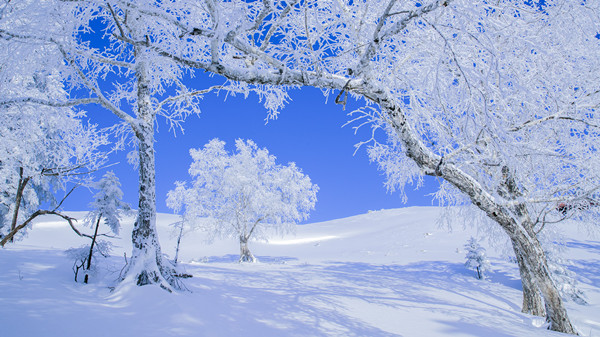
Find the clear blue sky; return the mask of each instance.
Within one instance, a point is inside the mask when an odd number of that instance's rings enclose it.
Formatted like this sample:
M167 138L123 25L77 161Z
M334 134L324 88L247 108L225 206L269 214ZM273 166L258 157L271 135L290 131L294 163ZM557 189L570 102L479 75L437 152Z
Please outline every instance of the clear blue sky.
M306 223L322 221L350 216L384 208L395 208L410 205L432 205L432 197L427 195L436 189L437 184L434 179L427 179L424 187L414 192L414 187L407 186L408 204L403 204L398 194L389 194L383 185L384 177L374 163L369 163L365 148L360 149L354 156L354 144L369 137L370 132L366 127L356 135L350 126L342 127L348 119L347 113L357 104L350 101L346 110L334 103L334 97L330 97L328 104L319 90L307 88L290 92L291 100L276 119L265 124L266 111L255 94L245 99L240 95L235 97L211 94L204 97L201 115L189 117L184 124L185 134L179 133L175 136L170 132L164 119L159 117L156 139L157 212L170 212L165 203L166 193L173 188L176 180L190 180L187 171L191 162L188 149L201 147L213 138L219 138L232 147L236 138L251 139L277 157L278 164L294 162L320 187L317 204ZM137 208L137 171L125 160L126 151L111 156L110 163L118 163L110 168L121 180L124 198L132 207ZM64 208L70 210L87 210L94 192L81 188L65 202ZM89 113L91 120L106 125L118 120L108 112L95 109Z

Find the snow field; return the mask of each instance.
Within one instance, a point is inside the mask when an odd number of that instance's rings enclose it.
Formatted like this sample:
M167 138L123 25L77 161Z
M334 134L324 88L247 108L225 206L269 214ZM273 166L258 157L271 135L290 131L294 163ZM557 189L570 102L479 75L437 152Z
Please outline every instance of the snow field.
M89 285L73 283L72 262L64 255L64 250L85 243L63 223L50 217L40 219L25 239L0 252L0 318L4 336L263 336L560 336L544 328L544 320L520 313L521 297L517 266L483 242L492 263L488 281L478 281L473 272L464 267L465 258L464 245L470 236L476 235L476 229L455 228L450 232L436 224L440 209L433 207L413 207L402 209L386 210L320 223L298 226L296 235L275 239L268 243L250 242L250 248L260 262L255 264L237 264L239 246L235 240L224 240L206 244L201 233L192 233L182 239L180 257L183 268L195 277L183 281L189 292L169 293L155 286L121 285L111 292L124 262L123 253L130 254L131 246L129 238L133 217L125 220L112 257L100 262L97 275L92 276ZM573 229L568 231L567 256L574 263L568 268L574 272L591 305L583 306L567 301L570 317L584 336L600 336L600 241ZM173 256L176 239L167 224L177 221L177 216L159 214L157 221L163 252ZM69 213L81 219L85 213Z

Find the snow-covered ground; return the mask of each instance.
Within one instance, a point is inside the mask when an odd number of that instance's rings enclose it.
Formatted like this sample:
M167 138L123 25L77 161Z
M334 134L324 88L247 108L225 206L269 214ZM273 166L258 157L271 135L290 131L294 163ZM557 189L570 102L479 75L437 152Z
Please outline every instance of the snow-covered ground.
M268 243L251 243L250 248L260 261L256 264L237 264L238 245L233 239L207 244L200 233L191 233L183 239L180 260L192 278L183 281L190 292L169 293L154 286L110 288L124 264L123 252L130 254L129 236L133 219L126 220L112 258L101 262L99 270L87 286L73 282L72 261L64 253L65 249L86 243L57 218L47 217L36 223L27 238L0 251L0 336L354 336L560 336L543 328L544 320L520 313L521 297L517 266L486 245L493 268L488 280L479 282L464 266L464 245L475 229L454 228L452 233L436 224L440 209L433 207L414 207L405 209L384 210L327 222L298 226L297 235L272 240ZM600 240L574 229L568 231L567 256L590 303L587 307L568 302L569 315L584 336L600 336ZM157 220L164 254L174 255L175 239L168 224L176 220L176 216L160 214ZM85 213L71 213L81 217Z

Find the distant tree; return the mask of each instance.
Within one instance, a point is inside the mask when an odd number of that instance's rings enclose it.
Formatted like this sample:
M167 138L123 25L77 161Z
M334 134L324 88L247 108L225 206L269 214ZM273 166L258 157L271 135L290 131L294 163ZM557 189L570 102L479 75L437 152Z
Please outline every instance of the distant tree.
M91 243L89 247L89 252L85 261L85 270L89 271L92 264L92 260L101 220L103 219L105 224L115 236L119 234L121 223L121 218L129 213L131 209L129 205L122 201L123 193L120 188L120 183L118 178L112 171L108 171L96 185L95 188L99 190L90 206L92 209L86 217L86 222L94 229L94 233L91 237ZM88 283L88 272L85 273L84 283Z
M189 170L192 179L191 188L185 188L184 183L178 183L176 188L168 193L167 205L175 210L185 209L183 216L186 221L201 223L203 227L219 237L238 237L240 245L240 262L255 262L255 258L248 248L248 241L261 239L265 240L272 234L285 234L293 231L296 223L308 217L309 212L315 206L318 187L293 163L283 166L275 163L276 158L265 149L259 149L253 141L236 140L236 153L226 153L224 142L214 138L201 149L189 150L193 160Z
M186 214L185 209L186 206L185 201L186 194L188 193L185 188L185 184L182 182L176 182L176 188L168 192L167 206L173 210L175 214L180 214L183 218ZM170 225L173 227L173 234L177 236L175 255L173 262L176 268L178 262L180 247L182 238L187 232L191 231L190 224L185 218Z
M480 245L475 238L471 237L465 247L467 251L466 257L467 261L466 261L465 265L468 269L476 271L478 279L485 279L487 271L489 271L490 266L489 261L486 256L485 248Z

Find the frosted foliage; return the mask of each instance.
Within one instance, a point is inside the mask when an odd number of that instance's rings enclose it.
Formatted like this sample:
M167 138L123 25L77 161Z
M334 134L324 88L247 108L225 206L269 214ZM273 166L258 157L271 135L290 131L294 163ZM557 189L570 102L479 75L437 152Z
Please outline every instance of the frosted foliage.
M475 238L471 237L468 242L465 246L467 252L465 265L468 269L476 271L478 279L485 279L486 275L490 268L489 260L487 259L485 249L479 244Z
M188 188L182 182L176 183L176 188L168 193L167 205L177 212L181 211L185 222L193 223L218 236L239 238L244 241L251 239L266 239L271 235L293 232L295 224L307 218L310 210L315 206L318 187L292 163L285 166L276 164L274 156L269 154L267 150L259 148L252 140L237 140L235 144L236 150L233 154L226 151L224 142L214 138L201 149L189 150L193 160L189 170L192 180Z
M387 133L388 144L377 142L367 148L370 161L377 163L379 169L385 173L386 177L386 186L389 192L393 192L398 191L404 203L408 201L404 189L407 184L416 184L417 188L421 186L423 174L419 167L403 153L402 147L393 131L388 127L381 125L381 127L386 129Z
M91 211L87 214L86 221L93 227L99 216L113 233L119 235L120 223L123 216L129 214L130 206L126 203L122 201L123 193L120 188L120 183L118 178L112 171L108 171L104 175L94 186L98 191L94 197L94 201L90 205Z
M19 224L28 217L45 201L54 202L53 193L66 187L69 182L85 183L87 177L84 173L97 168L104 160L103 155L99 150L108 143L106 136L95 125L87 124L82 121L84 113L68 107L35 106L24 104L0 105L0 191L0 234L6 234L9 230L15 206L17 192L20 180L24 185L23 196L17 219ZM15 94L25 94L42 99L64 99L67 94L62 88L59 76L50 69L43 69L48 64L38 59L38 51L28 54L17 48L11 48L13 44L0 39L0 60L0 97L8 97ZM30 62L21 74L16 72L9 56L12 52L19 54L23 61Z
M385 82L390 90L397 90L398 103L402 105L409 121L428 150L439 156L438 160L420 174L441 175L445 166L453 166L472 177L501 204L510 205L515 197L503 194L503 168L511 174L522 194L520 201L529 203L533 215L544 216L554 210L558 200L580 200L594 195L599 185L597 148L599 144L596 110L598 103L598 58L589 56L591 50L598 51L600 41L594 37L598 30L597 12L588 11L593 5L564 4L558 1L548 1L541 11L519 2L501 2L492 6L470 1L471 9L464 8L462 2L449 2L448 9L414 23L418 26L399 35L403 42L389 41L380 56L383 60L375 62L382 73L386 73ZM401 158L410 151L395 132L396 128L388 114L369 117L392 138L384 144L376 143L370 150L371 157L387 175L389 185L399 188L413 179L419 173ZM449 192L437 195L443 203L461 204L461 200ZM426 40L430 47L418 49ZM556 212L547 216L558 218Z
M156 114L165 116L174 128L189 114L199 112L200 91L189 88L181 79L199 68L226 77L221 89L244 93L257 92L272 116L285 105L288 87L309 86L348 92L377 105L379 113L369 116L377 126L398 138L387 144L375 144L370 155L388 175L388 188L401 190L424 174L439 176L445 167L455 168L472 178L503 205L512 202L498 192L504 166L514 176L525 200L537 204L532 211L539 214L550 211L558 200L578 200L590 195L598 185L597 160L598 125L597 121L599 60L599 41L596 35L600 29L598 3L557 0L540 3L525 1L451 1L409 2L382 0L356 1L323 0L295 1L139 1L61 1L8 3L4 7L0 27L12 50L24 47L21 42L35 41L47 67L60 70L68 88L85 88L92 93L88 101L102 105L129 123L131 117L122 106L141 107L133 79L143 67L145 83L153 96L146 101ZM115 82L98 84L107 76L120 77ZM13 58L8 58L15 70L25 68ZM102 29L92 30L89 22L102 22ZM6 97L18 101L24 99L19 92ZM86 37L92 34L98 41Z
M71 248L65 251L68 258L74 262L73 269L77 276L78 268L82 268L83 272L92 276L96 276L99 268L99 262L109 257L113 247L112 243L104 240L97 240L94 245L94 249L92 253L92 260L95 262L90 264L89 270L85 268L90 255L90 244L83 245L77 248Z

